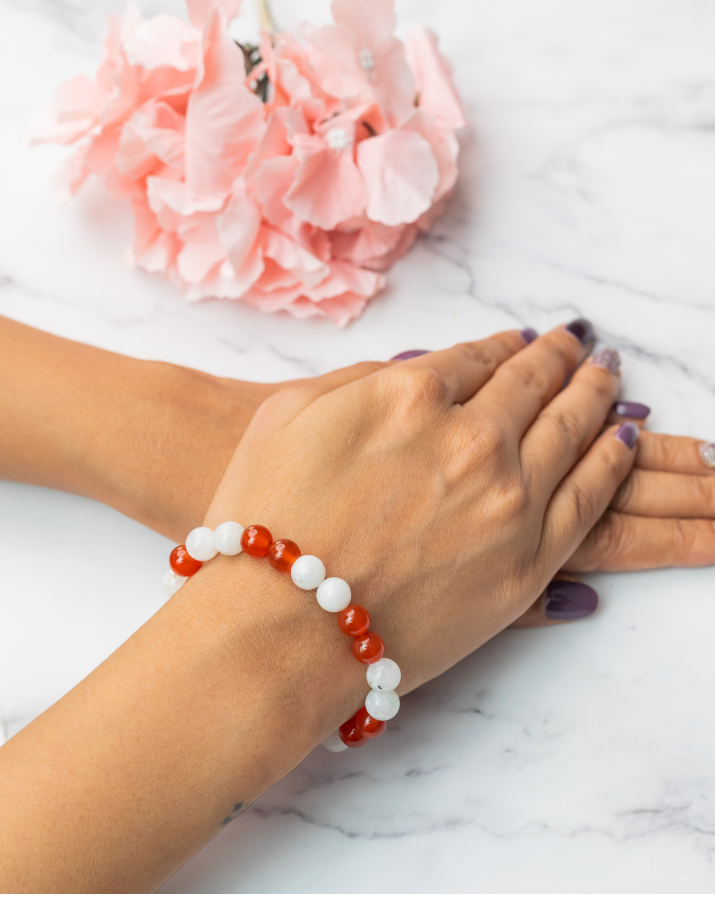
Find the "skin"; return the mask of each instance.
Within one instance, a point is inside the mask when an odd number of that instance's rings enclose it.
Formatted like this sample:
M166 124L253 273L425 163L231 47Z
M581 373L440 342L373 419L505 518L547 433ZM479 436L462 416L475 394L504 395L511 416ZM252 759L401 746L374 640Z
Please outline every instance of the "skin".
M206 515L208 526L229 519L263 523L324 559L331 574L344 576L364 603L403 673L402 694L447 668L528 611L553 575L583 552L614 496L628 509L630 498L623 488L637 456L603 426L620 382L604 368L583 364L561 390L588 351L562 328L525 347L515 332L396 365L357 366L277 392L262 403L225 464ZM0 883L5 891L142 891L154 889L363 703L365 676L331 617L267 563L244 557L216 559L202 568L152 619L79 685L0 749ZM142 372L124 360L59 348L65 367L44 341L54 393L37 408L37 379L3 399L6 421L0 448L4 474L92 495L172 535L198 522L177 521L170 494L177 481L201 487L215 474L195 473L175 447L192 437L182 418L211 427L211 414L232 418L217 397L226 386L182 371L180 391L165 393L168 367L139 362ZM691 445L669 455L671 476L694 477ZM147 465L160 476L163 448L174 462L163 486L152 490ZM663 443L654 443L641 454L646 464L663 464ZM212 441L201 434L203 451Z

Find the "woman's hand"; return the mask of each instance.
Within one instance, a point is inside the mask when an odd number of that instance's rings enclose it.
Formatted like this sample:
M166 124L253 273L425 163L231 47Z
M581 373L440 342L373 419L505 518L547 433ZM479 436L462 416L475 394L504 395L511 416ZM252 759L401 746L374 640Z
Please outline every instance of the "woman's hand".
M364 365L338 372L323 382L282 391L263 404L248 428L206 517L207 526L229 519L265 524L275 536L295 539L304 552L320 556L331 574L350 582L354 600L367 606L391 653L405 671L403 690L408 690L443 671L522 615L595 526L633 465L637 428L630 424L599 434L619 388L619 378L608 363L581 365L590 345L589 330L582 321L558 329L526 346L518 332L506 333L369 372Z

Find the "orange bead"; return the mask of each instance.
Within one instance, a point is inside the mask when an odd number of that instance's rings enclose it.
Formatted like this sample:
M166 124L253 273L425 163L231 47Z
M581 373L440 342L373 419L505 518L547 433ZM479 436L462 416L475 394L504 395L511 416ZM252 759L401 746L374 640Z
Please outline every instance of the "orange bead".
M355 637L363 635L369 630L370 620L369 613L362 606L351 604L338 613L338 624L343 633L350 636Z
M344 744L351 748L361 747L367 740L366 736L362 732L356 725L356 716L341 725L339 729L339 735Z
M259 525L254 525L246 528L241 539L241 544L243 549L249 556L257 558L264 557L268 554L270 546L273 541L271 533L266 527Z
M365 664L371 664L381 659L384 653L384 643L380 636L372 632L368 632L363 635L355 638L352 644L352 652L356 659Z
M301 554L300 550L294 541L281 539L273 542L270 546L268 554L270 564L277 570L282 573L289 573L293 564Z
M195 574L202 566L202 562L196 560L189 555L185 545L179 545L174 548L170 555L170 565L173 571L180 576L189 577Z
M387 727L386 722L375 719L369 715L365 707L364 707L356 714L355 721L356 726L366 738L374 738L383 734Z

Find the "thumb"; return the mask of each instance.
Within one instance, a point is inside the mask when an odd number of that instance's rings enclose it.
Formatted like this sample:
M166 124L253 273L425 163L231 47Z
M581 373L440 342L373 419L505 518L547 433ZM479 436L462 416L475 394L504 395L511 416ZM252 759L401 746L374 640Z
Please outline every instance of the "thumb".
M570 575L559 573L527 611L512 624L510 628L534 628L578 620L592 615L598 607L598 595L594 589Z

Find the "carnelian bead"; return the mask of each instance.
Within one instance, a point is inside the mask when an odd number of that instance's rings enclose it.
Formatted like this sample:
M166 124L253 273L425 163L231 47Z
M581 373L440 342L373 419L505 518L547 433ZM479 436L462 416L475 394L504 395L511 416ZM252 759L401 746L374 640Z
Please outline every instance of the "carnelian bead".
M268 555L270 564L277 570L282 573L289 573L293 564L301 554L300 550L294 541L281 539L273 542L270 546Z
M355 723L358 728L366 738L374 738L383 734L387 727L386 722L375 719L369 715L367 710L364 706L357 714L355 718Z
M339 729L339 735L344 744L351 748L361 747L367 740L366 735L358 728L355 716L341 725Z
M362 636L369 630L370 620L369 614L366 609L359 605L351 604L338 613L338 624L341 631L347 635L354 637Z
M246 528L241 538L241 544L243 549L249 556L257 558L265 557L268 553L273 540L270 532L266 527L259 525L253 525Z
M375 633L371 632L367 632L362 636L357 637L353 640L352 647L352 652L355 658L361 662L367 664L373 663L381 659L384 653L384 643L381 637Z
M173 571L180 576L189 577L195 574L202 566L202 562L196 560L189 555L185 545L179 545L174 548L170 555L170 565Z

